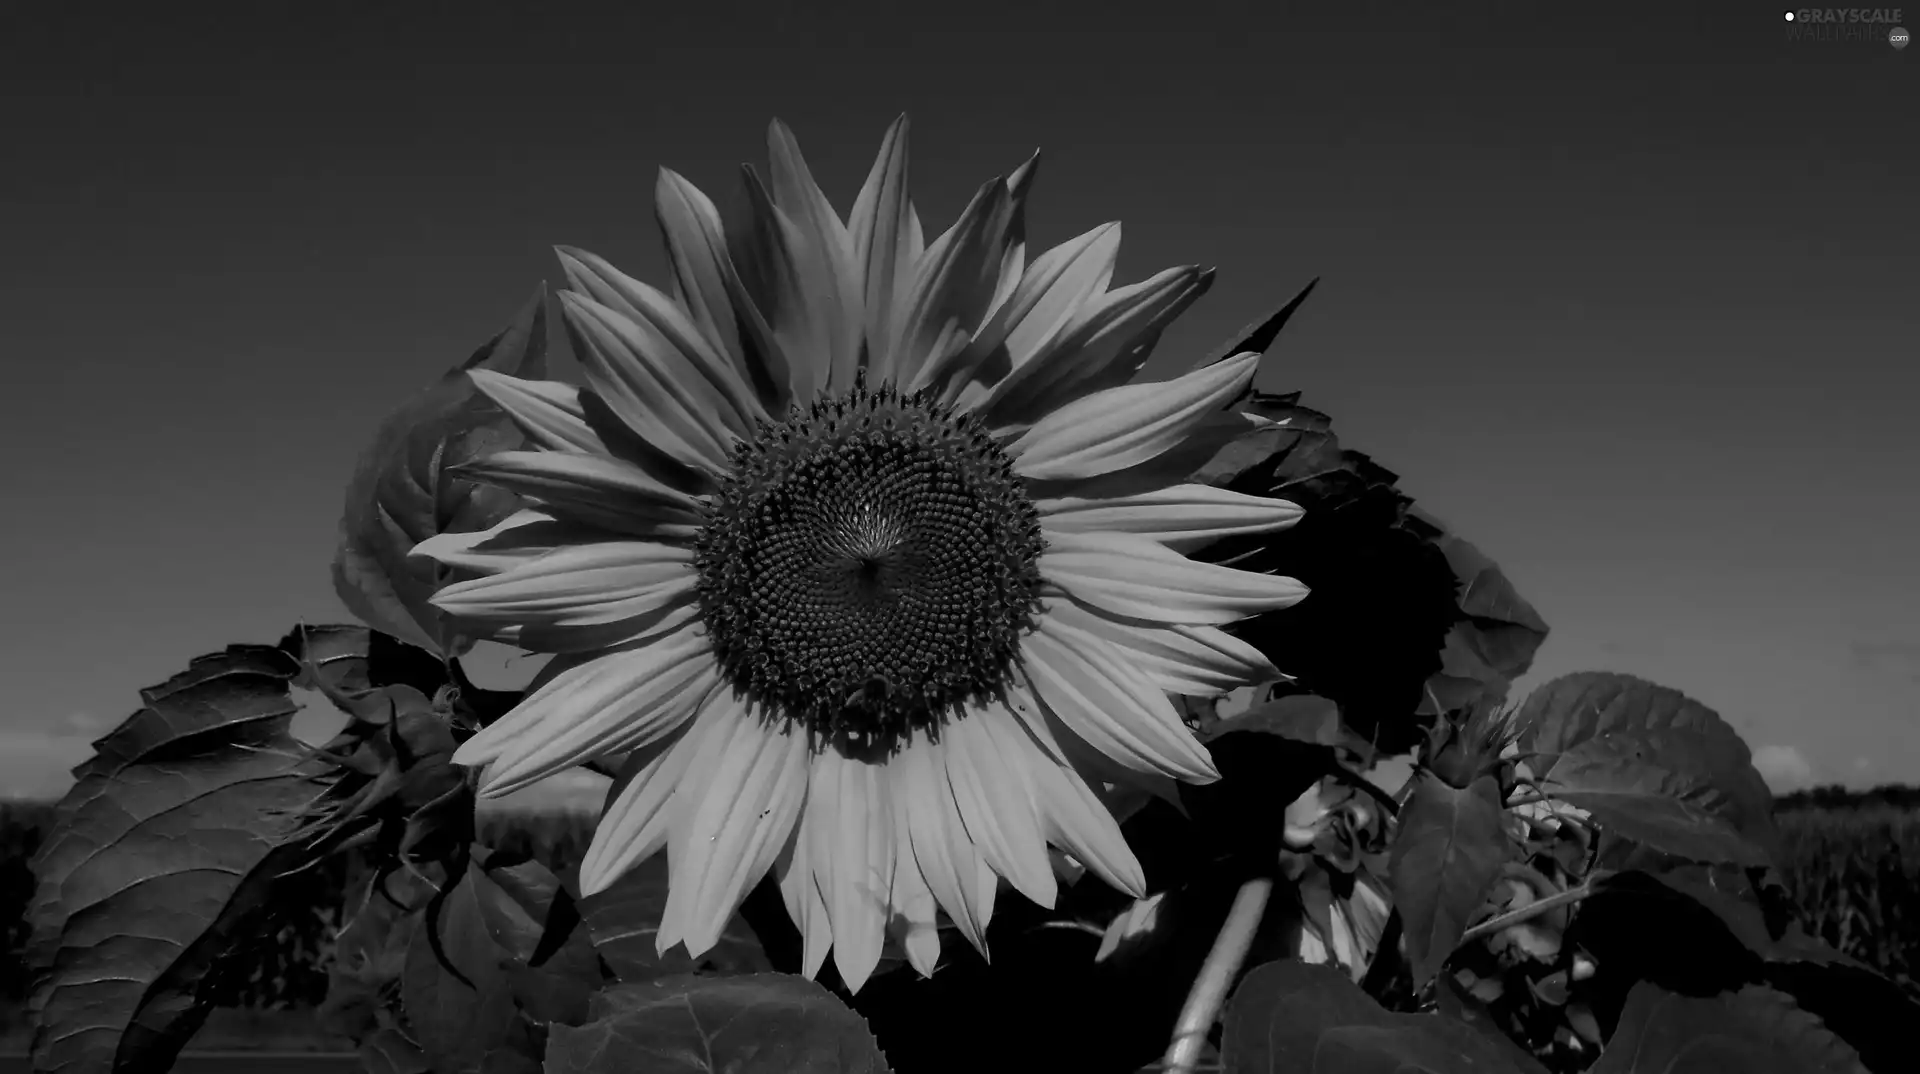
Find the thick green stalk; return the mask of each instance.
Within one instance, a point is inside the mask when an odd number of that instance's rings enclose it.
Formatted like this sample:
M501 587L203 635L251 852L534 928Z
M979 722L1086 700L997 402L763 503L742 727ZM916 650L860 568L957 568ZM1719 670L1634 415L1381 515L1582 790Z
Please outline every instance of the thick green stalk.
M1253 940L1264 913L1274 883L1270 877L1256 877L1245 882L1237 892L1230 911L1190 991L1177 1022L1174 1034L1161 1066L1169 1074L1191 1074Z

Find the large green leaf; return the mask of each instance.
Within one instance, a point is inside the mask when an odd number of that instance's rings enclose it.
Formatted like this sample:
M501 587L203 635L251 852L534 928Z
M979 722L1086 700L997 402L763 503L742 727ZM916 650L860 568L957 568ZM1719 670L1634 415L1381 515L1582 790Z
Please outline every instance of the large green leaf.
M543 284L513 322L468 359L388 417L362 455L348 489L333 573L336 592L354 615L373 627L441 656L459 655L475 640L461 635L428 600L439 586L458 576L429 560L407 557L415 544L438 533L484 530L518 509L519 499L502 490L455 477L448 471L461 463L524 445L524 437L505 414L475 387L467 373L476 368L534 380L545 376L545 288Z
M1397 486L1397 476L1360 452L1342 448L1327 415L1300 405L1297 396L1255 393L1242 406L1270 423L1243 433L1194 474L1193 480L1252 494L1290 499L1306 509L1301 521L1281 532L1227 538L1194 552L1195 558L1297 577L1311 588L1310 597L1290 609L1242 621L1228 628L1259 647L1296 680L1292 688L1331 698L1355 730L1390 753L1410 750L1419 736L1414 715L1465 708L1486 698L1503 698L1513 678L1524 673L1548 628L1491 561L1418 509Z
M461 876L447 888L443 899L423 916L413 933L400 983L407 1019L435 1074L503 1074L539 1071L547 1024L586 1019L589 994L602 983L597 959L576 926L578 917L555 877L537 862L504 862L477 847Z
M203 1022L208 1009L196 992L229 947L268 920L276 876L301 864L303 851L277 844L296 825L300 811L321 789L326 767L310 760L288 730L296 710L288 686L302 671L294 655L268 646L231 646L224 652L199 658L164 684L142 690L143 707L95 745L96 755L75 769L76 783L59 805L55 825L33 864L39 883L31 912L40 977L34 998L34 1069L48 1074L165 1069Z
M1842 966L1871 972L1868 966L1808 934L1797 919L1786 918L1771 920L1761 901L1761 895L1743 871L1726 865L1687 863L1648 874L1618 874L1604 879L1599 886L1606 888L1619 886L1628 876L1641 875L1680 897L1689 898L1717 916L1735 938L1766 962L1805 963L1826 966Z
M729 922L718 943L696 960L687 956L683 947L676 945L664 955L656 954L657 929L665 908L668 891L668 865L666 855L659 853L628 870L611 886L580 901L580 910L594 947L619 979L628 983L697 972L729 974L753 973L772 969L755 934L737 912Z
M1552 796L1584 810L1613 834L1662 852L1694 860L1754 866L1769 864L1768 853L1743 835L1727 817L1737 810L1725 793L1695 770L1668 767L1654 760L1668 756L1659 751L1659 742L1670 733L1649 732L1627 738L1594 740L1560 757L1544 787Z
M547 1074L626 1074L631 1071L670 1074L885 1074L886 1062L865 1022L824 987L798 976L766 973L731 977L681 976L611 987L593 997L593 1021L578 1028L555 1026L549 1039L545 1067Z
M1504 864L1513 857L1513 846L1503 827L1504 814L1497 783L1491 776L1481 777L1464 789L1455 789L1424 770L1417 775L1413 791L1400 811L1389 863L1389 878L1395 906L1401 914L1408 957L1417 988L1432 979L1453 952Z
M1287 960L1257 966L1238 986L1226 1011L1221 1048L1225 1074L1534 1074L1542 1069L1519 1050L1496 1041L1460 1021L1433 1014L1399 1014L1384 1009L1336 968Z
M397 989L405 969L408 946L420 916L419 910L433 893L424 874L406 871L390 877L368 876L351 890L343 908L349 919L334 939L326 996L317 1013L321 1025L334 1034L379 1052L407 1053L395 1039L381 1036L382 1030L392 1030L417 1053L419 1047L403 1034Z
M1193 480L1249 494L1282 498L1301 504L1306 513L1293 527L1274 533L1228 537L1191 553L1194 558L1298 578L1312 590L1307 599L1289 609L1233 623L1226 629L1255 645L1295 680L1292 688L1337 702L1344 719L1362 736L1390 752L1406 751L1418 736L1413 718L1429 677L1441 670L1440 650L1457 617L1456 580L1429 527L1409 514L1410 499L1395 487L1397 476L1361 453L1342 448L1326 415L1298 404L1298 395L1254 393L1243 409L1273 422L1243 434L1194 475Z
M1869 1074L1854 1050L1783 994L1756 985L1713 997L1679 996L1644 981L1633 988L1612 1036L1591 1072L1601 1074Z
M516 1003L536 1022L574 1024L586 1020L590 994L605 983L600 957L595 951L573 896L553 873L537 860L511 861L501 854L487 859L483 875L489 883L476 886L476 893L488 932L509 957L507 968Z
M1747 860L1725 856L1734 850L1698 817L1706 814L1721 820L1768 860L1778 859L1779 836L1773 821L1771 793L1751 762L1751 753L1741 737L1711 709L1680 692L1623 673L1581 672L1558 677L1535 690L1515 713L1521 749L1540 755L1528 762L1534 773L1607 809L1617 806L1615 821L1643 831L1662 832L1710 854L1711 860ZM1663 846L1673 854L1694 852ZM1671 797L1678 805L1654 801Z
M1204 744L1221 778L1209 784L1180 784L1176 790L1183 814L1154 797L1122 824L1152 889L1172 887L1192 878L1195 870L1224 857L1246 857L1270 865L1282 844L1288 804L1340 767L1335 749L1275 733L1261 727L1227 726L1234 721L1221 721L1205 735Z
M1256 645L1295 680L1291 688L1332 699L1358 734L1388 753L1407 752L1420 738L1417 719L1503 697L1513 679L1526 671L1548 628L1489 559L1423 512L1397 486L1397 476L1362 453L1342 447L1327 415L1299 404L1299 393L1273 394L1250 390L1230 408L1255 420L1214 421L1190 442L1204 453L1190 464L1189 480L1251 494L1287 498L1306 508L1301 522L1282 532L1227 538L1194 552L1195 558L1297 577L1313 591L1307 600L1280 613L1255 617L1228 628ZM1250 324L1208 360L1249 351L1265 353L1314 288L1317 280L1264 319Z

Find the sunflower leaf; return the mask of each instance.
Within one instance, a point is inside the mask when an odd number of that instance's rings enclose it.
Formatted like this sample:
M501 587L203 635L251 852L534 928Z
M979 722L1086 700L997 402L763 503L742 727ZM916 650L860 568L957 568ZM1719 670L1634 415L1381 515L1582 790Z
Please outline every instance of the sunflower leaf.
M1458 581L1457 618L1447 632L1439 669L1427 682L1419 713L1426 715L1465 710L1487 701L1502 699L1511 683L1526 673L1550 628L1494 563L1469 542L1444 531L1435 541ZM1415 508L1411 515L1437 530L1445 530L1441 523Z
M545 288L543 284L512 323L465 361L389 416L362 455L349 486L333 570L335 590L352 613L369 625L441 657L460 655L472 644L426 601L444 580L445 569L430 560L407 557L415 543L440 533L477 531L492 526L521 506L517 496L451 475L451 468L497 451L521 448L525 439L502 410L475 387L466 372L482 368L527 379L543 378L546 366Z
M1711 997L1677 995L1648 982L1640 982L1629 993L1617 1025L1598 1061L1589 1069L1595 1074L1639 1074L1683 1069L1740 1071L1744 1074L1868 1074L1857 1053L1786 995L1757 985Z
M1274 735L1305 744L1346 751L1352 755L1357 768L1364 769L1371 764L1373 757L1371 744L1355 735L1340 718L1338 705L1329 699L1309 694L1292 694L1254 705L1244 711L1212 722L1198 733L1203 743L1232 732L1245 731Z
M657 1074L700 1074L723 1070L733 1074L885 1074L887 1064L866 1022L824 987L796 975L761 973L728 977L678 976L615 986L593 996L592 1022L577 1028L553 1026L544 1059L546 1074L611 1074L641 1069Z
M389 687L402 686L424 699L436 696L450 681L448 665L427 652L383 632L357 624L298 625L278 642L278 647L301 660L301 673L292 686L322 692L343 712L358 719L383 721L391 715L385 700Z
M581 900L579 908L595 949L622 982L631 983L690 973L747 974L773 969L755 934L738 913L733 917L715 947L695 960L686 955L684 947L676 945L664 955L656 954L655 936L666 905L668 890L668 865L665 854L657 854L624 873L612 886Z
M578 1024L587 1018L589 995L605 982L599 961L573 896L550 870L535 860L514 861L497 852L485 858L484 871L490 883L475 888L488 932L512 960L507 970L517 1004L538 1023Z
M398 1004L396 989L405 968L407 947L420 915L406 906L421 904L430 893L414 874L399 874L392 886L407 889L391 892L396 899L386 898L373 888L379 879L371 878L357 886L351 919L336 937L325 998L317 1013L320 1024L340 1036L359 1043L364 1057L370 1049L402 1056L409 1047L415 1055L421 1054L417 1044L402 1034L400 1041L382 1040L380 1031L393 1025ZM404 1067L405 1063L396 1061L389 1066Z
M562 973L528 974L529 957L540 944L546 912L542 907L537 918L524 901L543 887L535 876L497 878L486 869L484 848L477 848L464 871L445 887L438 912L421 916L408 945L399 988L409 1024L436 1074L540 1072L538 1026L557 1016L585 1017L585 995L598 982Z
M1596 812L1603 825L1611 820L1619 835L1673 853L1713 860L1760 864L1778 859L1780 838L1772 817L1772 796L1741 737L1712 710L1678 691L1631 676L1605 672L1580 672L1558 677L1533 691L1514 715L1521 751L1539 754L1529 765L1555 796Z
M1179 784L1178 795L1186 817L1156 800L1122 825L1153 889L1169 886L1204 862L1222 855L1248 855L1269 862L1282 844L1286 806L1340 765L1334 749L1260 729L1227 728L1208 737L1204 744L1221 778L1210 784Z
M1658 763L1660 741L1677 736L1649 734L1636 741L1599 740L1562 756L1543 788L1554 798L1586 811L1609 833L1652 849L1698 861L1765 866L1772 856L1746 838L1725 816L1731 809L1728 796L1699 776Z
M1470 619L1459 605L1464 584L1447 555L1445 530L1411 510L1412 500L1396 488L1397 476L1362 453L1342 448L1326 415L1299 404L1299 396L1254 392L1241 409L1274 422L1241 434L1192 475L1191 480L1248 494L1288 499L1305 509L1300 522L1282 531L1225 538L1190 554L1197 559L1296 578L1310 589L1309 597L1291 608L1231 624L1225 629L1257 647L1295 680L1291 688L1333 700L1350 727L1385 753L1407 752L1420 738L1418 714L1436 675L1462 672L1442 660L1452 632ZM1464 664L1467 679L1504 694L1506 678L1485 661ZM1514 666L1513 653L1502 652L1503 665Z
M393 1027L381 1027L359 1043L358 1055L366 1074L431 1074L432 1068L419 1046L398 1029Z
M1781 916L1747 904L1740 886L1723 882L1737 872L1728 866L1687 865L1654 874L1636 870L1605 876L1581 904L1566 933L1566 943L1589 954L1601 971L1586 983L1595 1008L1618 1010L1628 1003L1630 989L1644 984L1688 996L1728 994L1761 982L1787 995L1857 1051L1869 1070L1906 1070L1911 1064L1910 1028L1920 1016L1920 1005L1888 978L1856 966L1803 936ZM1723 1068L1743 1071L1749 1068L1737 1062Z
M319 690L323 684L343 694L353 694L369 689L374 685L369 678L369 649L371 632L366 627L353 624L326 624L310 625L301 623L280 640L277 647L296 657L301 662L301 673L292 685L299 688Z
M242 937L270 923L277 875L301 865L306 851L280 841L297 826L300 811L320 790L327 770L289 732L296 709L288 686L300 672L300 663L279 648L231 645L226 651L198 658L166 683L141 691L145 705L95 745L96 754L73 771L77 782L58 805L55 826L31 865L39 881L30 914L34 929L32 955L40 972L34 997L33 1069L51 1074L127 1068L164 1069L204 1021L211 1003L204 985L223 965L222 957Z
M1504 863L1512 858L1512 848L1503 826L1504 813L1495 779L1483 776L1464 789L1455 789L1426 771L1416 776L1413 792L1401 808L1390 857L1389 874L1394 903L1402 916L1407 952L1416 987L1422 987L1438 973L1459 942Z
M1606 912L1630 899L1632 908L1619 911L1636 916L1654 914L1671 918L1681 914L1690 915L1693 930L1713 930L1716 926L1700 914L1700 910L1712 913L1729 938L1741 944L1754 956L1766 962L1805 963L1868 970L1865 965L1807 934L1798 920L1788 918L1772 919L1743 871L1724 865L1687 863L1657 873L1634 871L1609 874L1594 884L1597 892L1607 898L1594 906L1595 912Z
M1539 1074L1543 1068L1512 1045L1492 1039L1464 1022L1434 1014L1389 1013L1335 967L1284 960L1258 966L1241 981L1226 1010L1221 1051L1226 1074L1390 1074L1397 1071L1429 1074Z

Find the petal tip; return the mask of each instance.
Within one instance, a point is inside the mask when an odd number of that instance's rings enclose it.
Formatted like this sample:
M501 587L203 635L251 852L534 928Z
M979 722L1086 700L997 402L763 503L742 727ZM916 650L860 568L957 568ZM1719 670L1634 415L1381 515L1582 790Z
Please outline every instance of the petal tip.
M578 885L580 897L583 899L591 897L609 888L617 877L600 868L590 868L588 863L582 863L580 870Z
M450 758L450 763L469 768L483 765L492 759L482 735L476 735L458 746Z

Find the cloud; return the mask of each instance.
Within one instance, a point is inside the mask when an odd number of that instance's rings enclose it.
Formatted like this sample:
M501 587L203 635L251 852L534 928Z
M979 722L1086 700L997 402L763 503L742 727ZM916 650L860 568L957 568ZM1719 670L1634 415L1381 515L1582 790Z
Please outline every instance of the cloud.
M67 715L60 723L71 732L86 737L91 740L105 735L121 722L120 718L105 717L88 711L77 711Z
M1811 785L1816 780L1814 767L1797 746L1772 744L1762 746L1754 751L1752 763L1774 792L1782 793Z

